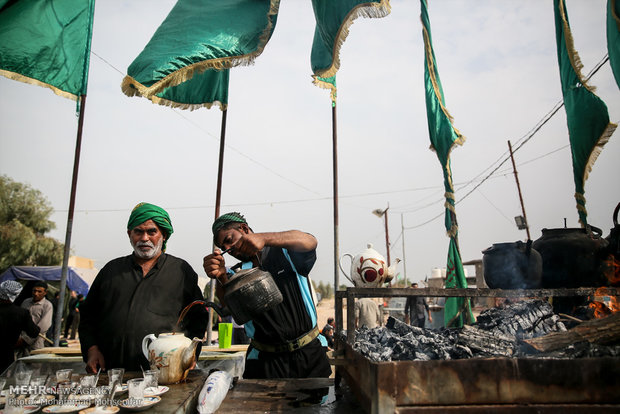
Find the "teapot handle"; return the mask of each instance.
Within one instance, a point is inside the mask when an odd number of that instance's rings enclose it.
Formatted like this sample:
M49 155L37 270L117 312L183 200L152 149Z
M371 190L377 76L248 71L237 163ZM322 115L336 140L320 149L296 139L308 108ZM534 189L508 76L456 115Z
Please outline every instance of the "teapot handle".
M346 272L343 268L342 265L342 259L345 257L349 257L352 264L354 258L351 254L345 253L347 254L342 255L340 259L338 264L339 264L340 269L346 278L355 286L355 284L349 274L348 276Z
M149 334L143 338L142 345L142 351L146 359L150 362L149 357L148 349L149 341L154 341L158 338L153 334Z

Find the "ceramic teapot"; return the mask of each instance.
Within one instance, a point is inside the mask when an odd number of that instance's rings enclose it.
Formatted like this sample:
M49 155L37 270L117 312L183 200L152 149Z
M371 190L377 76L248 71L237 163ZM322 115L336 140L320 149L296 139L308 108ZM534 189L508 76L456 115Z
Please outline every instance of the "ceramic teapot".
M152 369L157 369L159 372L158 380L160 384L171 384L176 383L186 378L189 371L194 366L196 346L203 340L197 338L191 339L187 338L181 333L161 333L158 337L153 334L146 335L142 342L142 349L143 353L149 362Z
M350 254L345 254L340 258L339 263L340 268L344 275L357 287L379 287L384 283L391 281L395 274L397 264L400 262L400 259L396 259L394 264L388 267L383 256L373 248L372 244L367 244L367 249L354 257ZM351 269L349 276L343 268L342 261L345 257L349 257L351 261Z

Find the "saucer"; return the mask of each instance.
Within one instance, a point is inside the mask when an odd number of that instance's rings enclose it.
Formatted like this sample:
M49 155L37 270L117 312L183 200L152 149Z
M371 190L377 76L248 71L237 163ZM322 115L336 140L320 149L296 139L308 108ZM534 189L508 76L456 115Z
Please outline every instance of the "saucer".
M154 387L149 387L145 388L144 392L145 396L158 396L163 394L169 390L169 387L161 385L156 388Z
M124 409L130 411L141 411L149 409L157 404L161 401L161 397L157 396L145 396L141 405L132 404L132 400L131 402L129 398L121 401L120 406Z
M117 413L121 409L117 406L113 406L101 407L98 406L89 408L80 411L79 414L112 414Z
M38 405L25 405L19 407L23 408L23 414L29 414L34 413L40 409L40 406Z
M47 406L42 408L42 412L48 414L61 413L65 414L72 413L76 413L89 407L91 403L81 403L77 404L55 405Z

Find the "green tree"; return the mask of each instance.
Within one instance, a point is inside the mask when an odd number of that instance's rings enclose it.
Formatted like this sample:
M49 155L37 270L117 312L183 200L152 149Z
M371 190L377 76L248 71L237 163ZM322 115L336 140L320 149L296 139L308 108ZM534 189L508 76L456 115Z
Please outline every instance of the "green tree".
M55 227L55 223L49 219L53 211L49 202L42 193L26 184L16 182L3 174L0 178L0 274L13 265L58 265L62 262L64 247L63 243L44 235Z

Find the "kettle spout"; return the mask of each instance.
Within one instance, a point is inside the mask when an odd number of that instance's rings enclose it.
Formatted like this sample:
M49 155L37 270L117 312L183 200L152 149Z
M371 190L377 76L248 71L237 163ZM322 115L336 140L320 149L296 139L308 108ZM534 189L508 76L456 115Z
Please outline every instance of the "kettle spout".
M389 282L393 279L396 274L396 269L398 264L401 260L398 258L396 258L394 263L390 266L387 269L386 275L385 282Z
M192 340L191 344L183 351L181 363L184 371L191 369L196 361L196 349L198 344L204 342L200 339L195 337Z

